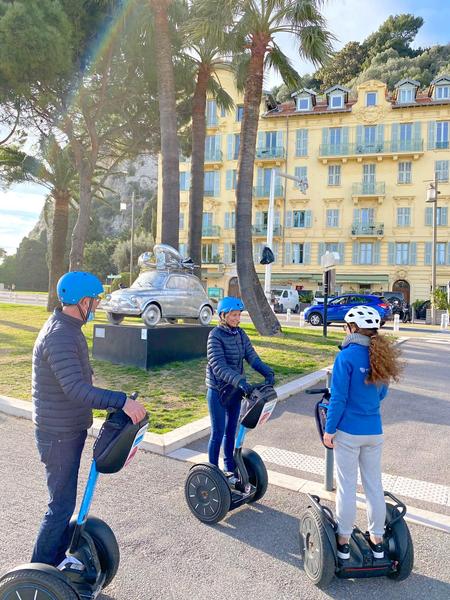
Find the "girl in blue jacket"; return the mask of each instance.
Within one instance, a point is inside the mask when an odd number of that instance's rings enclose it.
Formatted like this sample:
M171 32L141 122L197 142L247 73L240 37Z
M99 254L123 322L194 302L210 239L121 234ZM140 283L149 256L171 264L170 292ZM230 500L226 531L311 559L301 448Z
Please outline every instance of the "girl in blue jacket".
M398 381L401 369L398 349L387 337L379 335L380 315L374 308L367 306L356 306L348 311L344 318L346 335L340 353L336 358L333 369L331 396L325 427L324 442L327 447L334 448L337 484L336 507L336 518L338 526L337 545L338 557L345 560L350 558L349 538L352 532L356 515L356 498L358 467L366 496L368 520L369 544L375 558L384 558L383 540L385 520L385 504L381 473L381 461L383 434L380 410L380 403L386 395L390 381Z
M266 384L273 385L275 380L273 370L261 360L252 345L246 333L239 327L241 311L245 308L240 298L226 297L219 302L217 310L220 321L219 325L210 332L207 345L207 365L206 374L207 398L211 421L211 434L208 447L209 463L218 466L219 453L223 440L225 472L227 476L233 477L235 468L234 455L235 438L240 409L242 394L251 392L252 386L246 381L244 367L244 360L249 363L251 367L264 376Z

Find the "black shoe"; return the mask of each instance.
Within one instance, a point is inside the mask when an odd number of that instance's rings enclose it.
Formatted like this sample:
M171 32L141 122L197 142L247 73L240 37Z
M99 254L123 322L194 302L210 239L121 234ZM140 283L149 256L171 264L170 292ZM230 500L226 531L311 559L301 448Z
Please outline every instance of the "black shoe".
M369 545L372 551L373 555L375 559L383 559L384 557L384 550L383 543L381 542L377 544L374 544L369 537L368 540Z
M340 544L337 542L337 557L343 560L347 560L350 559L350 547L348 543L344 544Z

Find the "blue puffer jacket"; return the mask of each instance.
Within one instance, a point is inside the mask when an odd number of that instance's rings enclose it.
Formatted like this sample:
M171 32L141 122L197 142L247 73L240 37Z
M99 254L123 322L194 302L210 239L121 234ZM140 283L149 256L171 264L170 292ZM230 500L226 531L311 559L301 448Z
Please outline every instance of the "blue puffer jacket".
M239 328L233 329L223 325L219 325L210 332L207 345L207 357L208 361L206 371L206 387L214 389L220 389L225 384L231 384L237 387L238 383L245 375L243 361L246 360L250 365L254 369L265 377L273 375L273 370L262 361L254 349L245 331Z
M33 353L32 388L33 412L33 421L39 429L51 432L75 432L88 429L92 424L92 409L122 408L126 400L126 394L92 386L92 370L89 360L88 347L81 329L84 322L65 314L58 308L44 325L36 340Z

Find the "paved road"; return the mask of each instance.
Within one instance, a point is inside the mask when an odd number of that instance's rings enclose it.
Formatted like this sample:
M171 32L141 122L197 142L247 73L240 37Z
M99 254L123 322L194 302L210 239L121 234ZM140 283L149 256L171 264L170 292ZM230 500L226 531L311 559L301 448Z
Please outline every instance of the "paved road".
M331 598L377 600L383 597L395 600L441 600L450 597L450 561L447 534L415 526L411 527L417 557L414 572L407 581L397 584L384 578L351 582L335 580L326 593L313 587L302 572L298 549L298 521L307 500L300 494L271 486L262 503L233 512L220 524L210 527L198 523L189 513L183 498L183 483L188 468L187 464L148 453L140 453L131 466L118 474L101 478L93 506L93 513L107 519L114 529L121 545L122 561L118 576L99 599L106 600L195 600L202 598L214 598L218 600L241 600L246 597L262 600L325 599ZM0 415L0 442L2 494L0 536L0 572L28 559L40 517L46 501L43 471L34 448L31 422ZM90 454L86 451L82 466L82 483L86 480Z

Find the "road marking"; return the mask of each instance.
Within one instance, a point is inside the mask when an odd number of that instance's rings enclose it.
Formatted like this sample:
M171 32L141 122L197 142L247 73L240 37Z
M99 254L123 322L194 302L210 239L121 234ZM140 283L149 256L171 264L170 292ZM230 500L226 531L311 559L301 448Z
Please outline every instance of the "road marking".
M440 339L424 338L423 341L428 343L443 344L449 345L450 344L450 340L445 339Z
M322 484L316 482L269 470L268 471L269 483L278 487L289 490L306 494L315 494L322 498L335 502L335 492L325 492ZM408 522L418 525L435 529L448 533L450 533L450 516L408 506L405 518ZM185 447L177 450L167 455L168 458L184 461L195 464L208 462L208 455ZM365 495L357 493L357 506L361 509L366 509ZM256 451L258 447L253 448Z
M450 506L450 487L444 485L383 473L382 476L383 486L394 494L403 495L412 498L446 506ZM319 475L323 475L325 471L325 459L271 447L261 446L258 445L253 448L259 454L263 460L273 464ZM362 483L358 475L358 483Z

